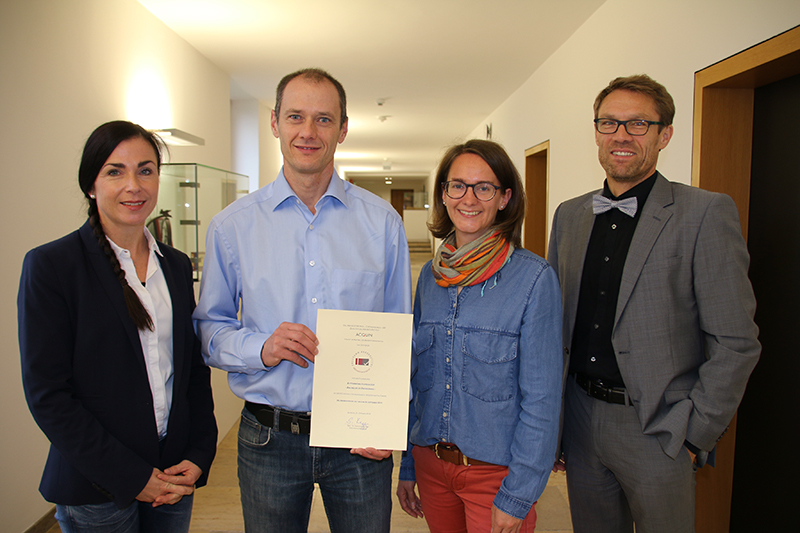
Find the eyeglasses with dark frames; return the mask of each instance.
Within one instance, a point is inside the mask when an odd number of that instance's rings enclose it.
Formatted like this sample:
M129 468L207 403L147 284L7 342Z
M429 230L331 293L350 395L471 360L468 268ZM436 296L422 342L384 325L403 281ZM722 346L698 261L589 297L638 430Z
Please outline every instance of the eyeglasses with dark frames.
M647 134L651 125L664 125L663 122L640 119L635 119L622 121L606 118L598 118L594 120L596 130L602 134L613 134L617 132L620 125L623 125L628 134L634 136L642 136Z
M464 197L468 189L472 187L473 193L478 200L486 202L492 200L500 187L488 182L480 182L473 184L469 184L459 181L447 181L442 184L445 194L452 199L460 199Z

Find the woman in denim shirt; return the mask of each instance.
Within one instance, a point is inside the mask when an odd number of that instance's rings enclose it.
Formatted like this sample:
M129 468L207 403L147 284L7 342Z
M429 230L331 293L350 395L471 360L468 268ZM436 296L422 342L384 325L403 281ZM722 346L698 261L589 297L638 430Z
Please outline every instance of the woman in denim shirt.
M444 239L433 260L423 267L418 283L414 311L415 332L412 365L413 398L409 419L410 448L403 458L397 494L402 508L413 517L425 517L431 532L501 532L534 531L536 516L534 505L546 485L555 457L562 383L561 296L556 274L543 259L519 246L526 201L520 177L504 148L490 141L472 140L448 150L437 173L435 190L441 191L442 204L435 205L430 229L435 236Z

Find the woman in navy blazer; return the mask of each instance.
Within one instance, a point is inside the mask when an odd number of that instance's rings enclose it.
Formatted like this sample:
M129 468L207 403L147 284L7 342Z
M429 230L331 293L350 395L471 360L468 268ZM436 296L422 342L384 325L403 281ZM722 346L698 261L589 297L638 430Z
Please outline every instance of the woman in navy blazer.
M24 260L18 299L19 332L24 390L32 415L52 444L39 488L44 498L57 504L56 516L63 531L188 531L194 487L204 485L215 453L217 434L208 366L203 362L191 320L194 304L191 265L187 255L152 239L144 223L156 205L162 145L157 136L130 122L116 121L99 126L86 141L78 179L89 205L87 222L74 233L29 251Z

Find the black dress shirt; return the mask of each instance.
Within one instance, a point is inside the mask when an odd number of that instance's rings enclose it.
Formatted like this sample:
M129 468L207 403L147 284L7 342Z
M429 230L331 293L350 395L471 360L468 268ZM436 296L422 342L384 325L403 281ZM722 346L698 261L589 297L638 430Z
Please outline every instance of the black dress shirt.
M581 374L592 379L596 379L611 387L624 387L611 340L621 279L627 255L642 209L655 182L655 173L644 181L617 197L612 195L606 181L602 195L615 201L636 196L638 208L635 216L631 217L614 208L596 215L584 262L571 351L569 372Z

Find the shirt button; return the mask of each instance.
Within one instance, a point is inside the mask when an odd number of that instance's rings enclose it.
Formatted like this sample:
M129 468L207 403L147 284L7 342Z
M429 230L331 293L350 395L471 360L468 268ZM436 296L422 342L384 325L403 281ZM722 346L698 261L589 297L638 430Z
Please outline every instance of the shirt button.
M595 330L599 329L599 324L594 324L594 326L593 326Z
M309 265L313 267L314 265L315 267L315 262L316 261L313 260L309 261Z
M607 291L601 290L600 293L601 296L605 296L606 292Z
M450 358L448 356L446 359L447 364L448 363L450 362Z
M311 299L311 302L314 304L318 303L317 302L317 298L315 297Z
M447 335L451 335L451 330L447 330Z
M455 301L452 306L454 308L455 308L457 304L456 303Z
M618 227L617 226L616 224L612 224L611 227L612 230L614 230Z
M443 412L443 416L445 419L448 415L448 413L447 412Z
M604 256L604 261L607 262L611 259L607 256L605 258Z
M450 389L450 385L448 384L446 384L446 389L448 390Z
M596 357L592 357L590 358L591 362L596 362Z
M314 225L312 224L310 224L309 227L310 230L313 230L314 229Z

